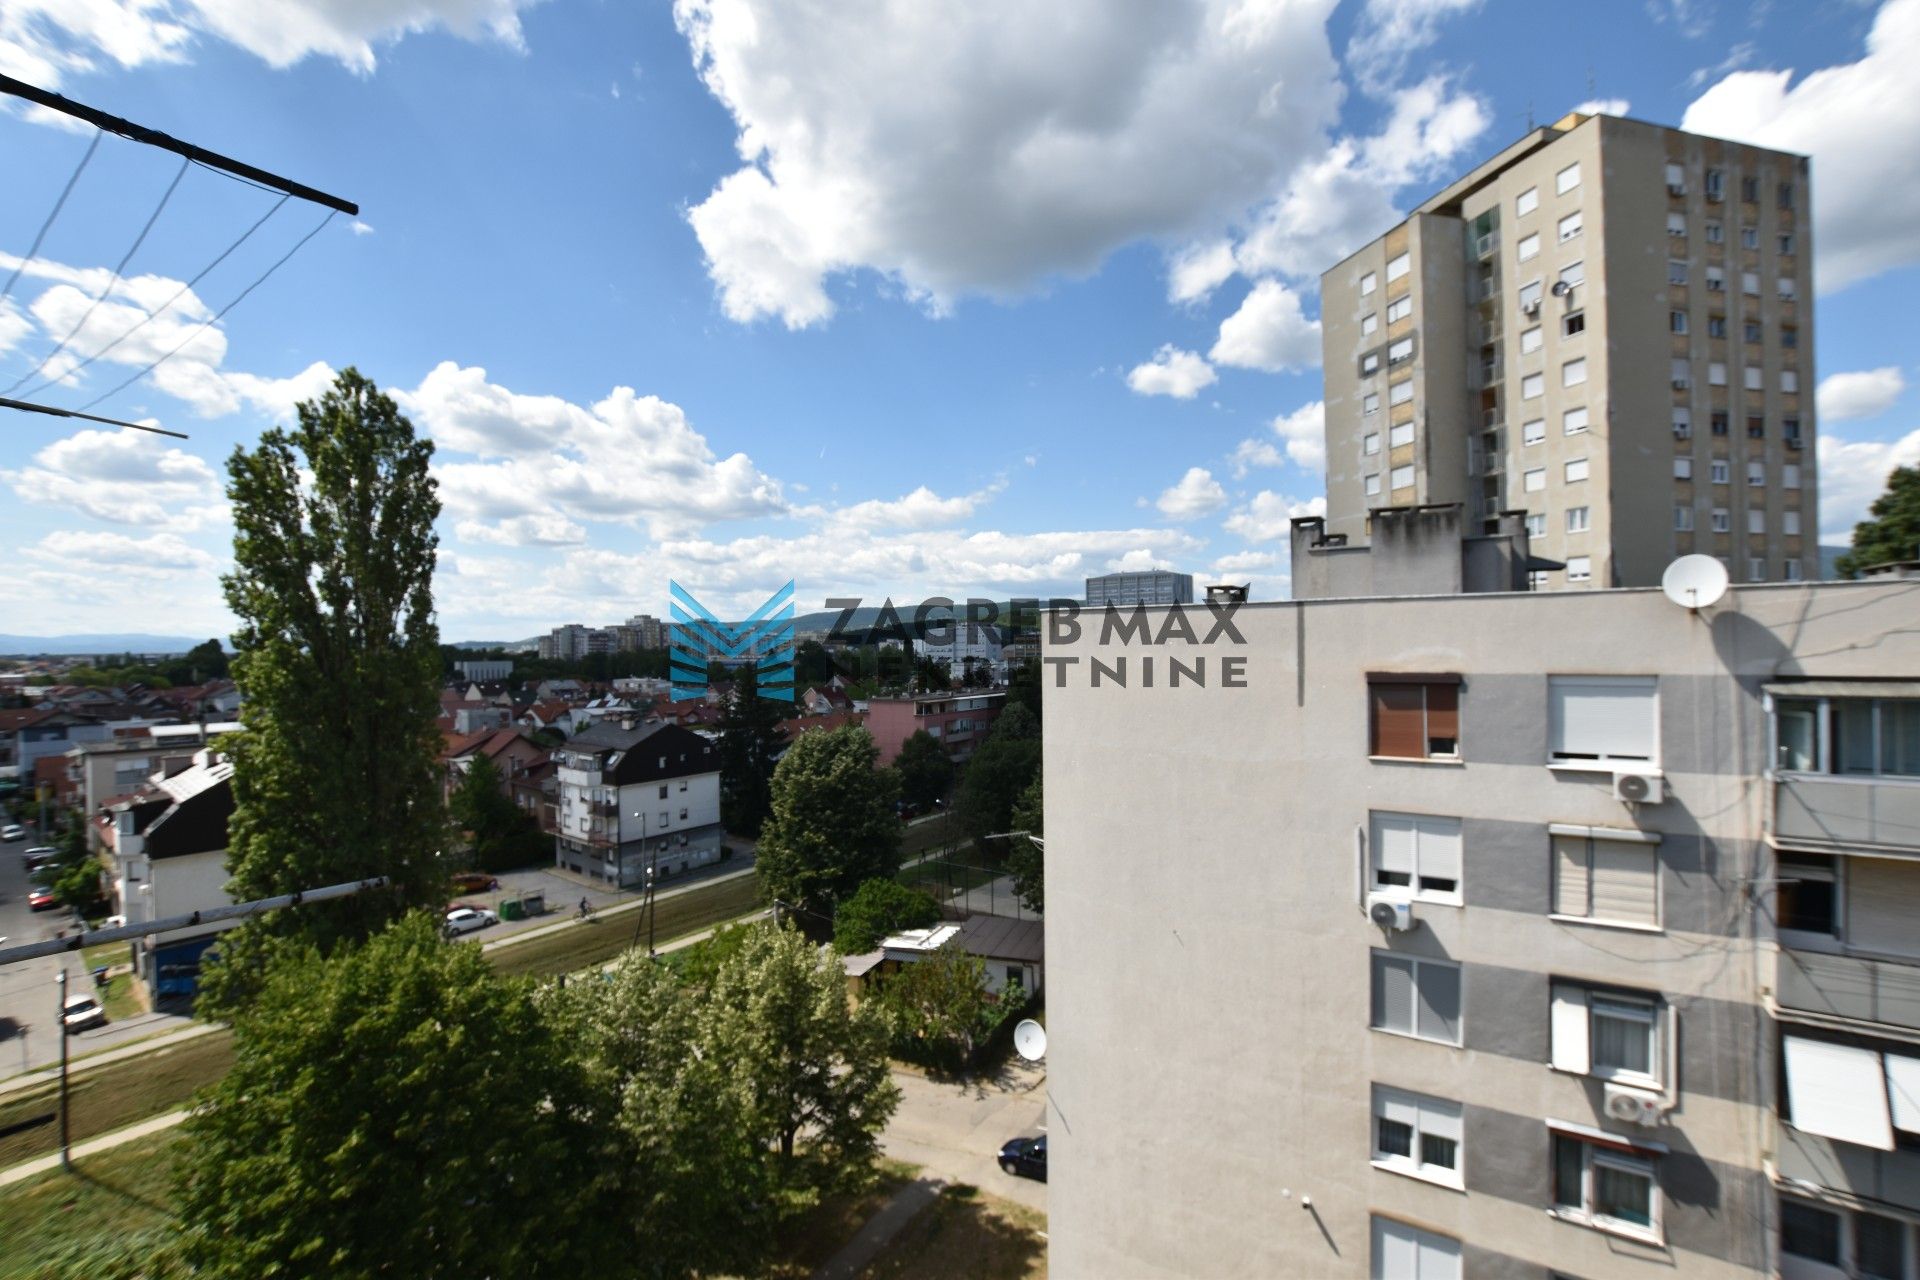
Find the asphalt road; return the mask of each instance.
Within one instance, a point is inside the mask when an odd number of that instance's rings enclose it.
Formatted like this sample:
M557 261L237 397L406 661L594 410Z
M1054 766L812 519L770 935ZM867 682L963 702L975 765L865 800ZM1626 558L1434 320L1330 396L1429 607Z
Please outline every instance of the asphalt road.
M1015 1060L993 1078L959 1083L943 1082L903 1071L893 1072L903 1094L900 1105L882 1137L885 1154L916 1165L950 1182L966 1183L1045 1214L1048 1191L1044 1183L1003 1173L996 1162L999 1149L1008 1139L1041 1133L1046 1122L1046 1080L1043 1068Z

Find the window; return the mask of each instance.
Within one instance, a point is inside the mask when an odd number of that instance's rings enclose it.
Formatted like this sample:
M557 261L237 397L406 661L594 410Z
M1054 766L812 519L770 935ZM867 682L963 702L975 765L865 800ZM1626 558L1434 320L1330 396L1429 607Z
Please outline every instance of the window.
M1755 177L1746 177L1741 180L1741 200L1746 203L1757 203L1759 199L1759 179Z
M1660 1231L1659 1193L1651 1156L1635 1154L1635 1148L1621 1141L1598 1141L1563 1132L1553 1132L1553 1203L1557 1214L1597 1227L1657 1241Z
M1584 279L1584 261L1577 261L1562 268L1558 274L1558 278L1561 282L1571 286L1583 283Z
M1682 211L1671 211L1667 216L1667 231L1670 236L1679 237L1685 237L1688 232L1686 216Z
M1726 317L1718 315L1710 315L1708 325L1708 337L1724 339L1727 335Z
M1361 334L1363 338L1370 336L1376 332L1379 323L1377 313L1370 312L1361 319Z
M1362 297L1373 294L1377 286L1377 279L1375 273L1369 272L1360 277L1359 292Z
M1761 460L1752 460L1747 463L1747 485L1757 487L1763 487L1766 483L1766 471L1765 462Z
M1683 165L1679 163L1670 162L1665 165L1665 180L1669 193L1675 195L1681 195L1685 193L1685 173Z
M1719 436L1727 436L1729 427L1729 419L1727 411L1710 411L1710 430L1712 435Z
M1545 423L1543 419L1537 419L1523 423L1523 444L1528 446L1537 445L1543 443L1545 436Z
M1793 232L1778 234L1777 240L1778 252L1782 255L1791 255L1795 252Z
M1764 389L1763 372L1760 366L1746 365L1743 371L1743 384L1745 389L1757 391Z
M1747 580L1751 582L1762 582L1767 580L1767 562L1765 557L1749 557Z
M1884 1052L1876 1048L1826 1041L1790 1034L1783 1037L1788 1123L1802 1131L1881 1151L1894 1151L1900 1144L1895 1132L1920 1135L1920 1056L1912 1056L1910 1045Z
M1782 326L1779 335L1780 346L1784 349L1797 349L1797 329L1793 326Z
M688 809L682 808L679 812L679 818L683 821L687 820L689 811Z
M1543 292L1543 287L1541 281L1532 281L1520 287L1518 291L1518 302L1523 311L1529 308L1537 308L1541 303Z
M688 790L688 782L683 779L678 783L678 791L685 794Z
M1798 387L1797 370L1791 369L1781 371L1780 380L1780 389L1783 394L1798 394Z
M1685 389L1690 386L1691 379L1689 361L1684 358L1675 358L1672 362L1671 376L1674 389Z
M1796 510L1787 510L1782 513L1782 533L1787 536L1797 536L1801 534L1801 523L1800 512Z
M1580 167L1577 162L1568 166L1556 175L1556 192L1563 195L1580 184Z
M1542 374L1534 373L1523 376L1522 384L1522 399L1531 399L1540 397L1544 391L1544 379Z
M1401 363L1412 358L1414 345L1412 337L1408 336L1400 339L1391 344L1388 350L1388 362L1390 366Z
M1558 241L1564 243L1580 235L1582 230L1582 213L1577 210L1559 219L1557 226Z
M1680 532L1691 532L1694 526L1693 513L1692 509L1687 506L1676 505L1674 512L1674 530Z
M1731 529L1730 512L1724 508L1714 508L1711 514L1711 530L1716 533L1729 533Z
M1546 472L1544 468L1527 470L1524 474L1524 490L1528 492L1536 492L1543 491L1546 486L1545 482Z
M1371 392L1364 395L1363 400L1363 415L1372 415L1378 413L1380 406L1380 395L1376 392Z
M1372 1107L1374 1136L1373 1161L1379 1167L1461 1187L1462 1105L1422 1094L1374 1085Z
M1740 239L1742 247L1746 249L1755 250L1759 249L1759 232L1757 227L1750 224L1743 224L1740 229Z
M1412 303L1410 295L1405 295L1389 303L1386 311L1387 323L1392 324L1406 319L1411 315Z
M1833 1268L1833 1273L1814 1268L1816 1274L1855 1275L1873 1280L1911 1280L1913 1273L1907 1265L1908 1242L1913 1230L1903 1221L1866 1212L1827 1205L1817 1205L1783 1196L1780 1201L1780 1249L1784 1255ZM1800 1269L1783 1269L1783 1274L1801 1274Z
M1546 517L1544 513L1531 513L1526 516L1526 528L1530 538L1537 538L1544 537L1546 532ZM1544 574L1542 582L1535 585L1544 585Z
M1375 1216L1371 1220L1371 1253L1370 1280L1460 1280L1462 1271L1460 1242L1395 1220Z
M1789 210L1793 208L1794 198L1794 190L1792 182L1782 182L1777 185L1777 207L1783 210Z
M1757 297L1760 293L1760 279L1757 272L1742 272L1742 287L1745 295Z
M1584 332L1585 325L1584 311L1568 313L1562 321L1563 334L1570 337Z
M1579 458L1566 461L1564 465L1564 477L1566 482L1570 483L1585 482L1589 477L1589 463L1587 458Z
M1524 216L1533 212L1538 207L1538 187L1531 187L1516 196L1515 207L1516 217Z
M1590 508L1586 506L1569 507L1565 514L1565 527L1567 533L1572 534L1589 532L1590 526Z
M1562 387L1570 387L1584 384L1586 380L1586 366L1584 357L1564 362L1562 373Z
M1684 406L1675 406L1672 411L1672 420L1673 434L1676 439L1686 439L1691 437L1690 409Z
M1684 286L1689 283L1688 264L1684 261L1670 259L1668 263L1668 278L1670 285Z
M1410 465L1393 467L1390 473L1390 485L1395 490L1412 487L1415 483L1414 468Z
M1397 405L1407 403L1412 400L1414 392L1414 385L1412 379L1406 379L1389 385L1389 405Z
M1788 559L1783 566L1783 577L1785 581L1801 581L1801 564L1796 560Z
M661 785L658 790L658 794L659 798L664 799L668 797L669 789L667 785Z
M1537 256L1540 249L1540 236L1537 232L1526 236L1519 240L1516 245L1517 262L1526 262Z
M1389 446L1395 448L1413 443L1414 435L1414 425L1409 422L1392 426L1389 432Z
M1723 269L1717 266L1710 265L1705 269L1706 286L1709 291L1722 291L1725 287L1725 274Z
M1746 321L1743 326L1743 333L1744 341L1750 344L1757 344L1763 341L1763 328L1760 322L1754 321Z
M1785 489L1796 490L1800 488L1800 469L1798 464L1787 463L1781 467L1781 487Z
M1796 417L1787 417L1782 420L1782 438L1791 441L1797 441L1800 437L1800 420Z
M1367 496L1377 496L1381 491L1381 476L1377 473L1365 475L1364 491Z
M1686 312L1681 310L1671 310L1670 315L1670 332L1676 334L1688 334L1688 317Z
M1712 244L1720 244L1724 242L1723 224L1717 220L1708 220L1705 224L1705 239Z
M1403 252L1388 261L1386 265L1386 282L1391 283L1407 275L1410 269L1410 256L1408 252Z
M1421 677L1369 676L1370 729L1370 755L1405 759L1456 758L1459 753L1459 685L1457 677Z
M1674 474L1676 479L1691 480L1692 476L1692 459L1687 457L1679 457L1674 460Z
M1710 464L1710 481L1715 484L1730 484L1730 462L1725 459L1711 459Z
M670 816L668 811L661 811L659 814L659 825L664 828L670 825Z
M1458 964L1403 956L1377 950L1372 953L1372 1028L1452 1045L1460 1044L1461 1000L1461 972Z
M1783 276L1776 281L1778 298L1784 300L1793 300L1795 296L1795 283L1793 278Z
M1370 432L1363 435L1363 455L1377 455L1380 449L1380 436L1378 432Z
M1550 761L1554 763L1653 763L1656 759L1656 680L1650 677L1594 676L1549 676Z
M1590 557L1584 556L1570 556L1566 562L1567 581L1572 582L1587 581L1591 580L1591 564Z
M1362 357L1360 371L1363 376L1369 376L1378 372L1380 365L1380 356L1378 352L1371 352Z
M1552 913L1557 917L1654 927L1659 924L1658 837L1635 831L1554 824L1549 827L1554 868ZM1555 1062L1560 1065L1560 1047L1556 1039ZM1569 1042L1569 1062L1577 1061ZM1556 1011L1560 992L1555 988Z
M1377 811L1371 817L1370 847L1372 852L1373 888L1388 893L1404 890L1411 896L1455 902L1460 901L1461 853L1461 823L1459 819Z
M1727 386L1727 372L1726 365L1721 362L1709 362L1709 383L1713 386Z
M1589 411L1585 406L1568 409L1563 416L1563 434L1571 435L1585 432L1589 426Z
M1520 336L1520 349L1523 354L1529 354L1539 351L1543 344L1542 329L1536 326L1523 331Z
M1756 439L1763 439L1765 435L1764 425L1765 421L1764 415L1748 415L1746 422L1748 437Z
M1723 200L1725 184L1724 171L1716 168L1706 169L1704 187L1707 200L1717 202Z

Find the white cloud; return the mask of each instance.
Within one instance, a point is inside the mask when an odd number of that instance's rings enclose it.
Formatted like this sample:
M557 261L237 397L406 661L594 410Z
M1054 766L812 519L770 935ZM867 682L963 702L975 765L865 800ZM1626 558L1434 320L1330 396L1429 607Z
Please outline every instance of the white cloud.
M1888 476L1896 467L1920 465L1920 428L1894 441L1849 441L1824 431L1818 438L1821 537L1826 542L1849 542L1854 524L1866 518L1870 504L1884 493Z
M1118 557L1107 561L1105 566L1106 572L1145 572L1169 568L1169 562L1149 548L1135 548Z
M374 234L375 230L371 225L360 219L355 219L350 224L349 229L356 236L362 236Z
M1253 5L1235 0L1175 0L1131 7L1081 0L1044 5L998 0L956 7L865 3L823 7L794 0L676 0L675 15L705 86L732 113L743 165L689 212L726 314L739 322L773 315L795 328L824 321L834 311L827 281L864 268L890 276L908 296L939 309L964 293L1014 294L1056 273L1090 273L1113 250L1139 238L1190 235L1235 216L1315 151L1336 115L1341 89L1323 26L1332 0Z
M1708 81L1751 65L1757 53L1757 46L1751 42L1740 42L1733 47L1726 58L1714 66L1696 68L1689 76L1686 83L1689 90L1695 90Z
M996 484L972 494L943 498L924 485L896 500L874 499L839 508L810 508L794 514L820 517L834 527L845 530L908 529L927 529L951 526L969 518L1003 488L1003 484Z
M226 517L221 487L211 467L201 458L162 443L149 433L85 429L41 448L28 466L15 470L0 470L0 477L20 498L32 503L63 506L103 521L185 531L202 528Z
M1235 479L1243 479L1252 468L1264 468L1277 467L1285 461L1285 456L1279 448L1270 441L1255 438L1243 439L1229 458Z
M1223 488L1207 469L1192 466L1180 481L1160 494L1155 504L1162 513L1171 519L1184 520L1206 515L1217 510L1226 503L1227 497Z
M465 520L457 522L455 531L458 537L466 541L518 547L551 547L581 545L587 541L585 528L553 512L514 517L496 522Z
M1132 369L1127 376L1127 384L1134 392L1144 395L1165 395L1188 400L1218 379L1211 365L1196 353L1166 344L1159 348L1151 360Z
M1288 369L1316 367L1320 362L1321 324L1304 316L1299 296L1276 279L1260 280L1243 301L1239 309L1220 324L1218 339L1209 354L1211 360L1220 364L1279 373Z
M185 571L212 572L221 564L213 555L189 544L173 533L159 533L143 537L103 531L57 530L44 535L37 544L23 548L21 554L31 559L77 571L101 567L133 568L168 577Z
M1232 240L1221 239L1189 246L1173 255L1169 262L1168 300L1177 303L1187 303L1202 300L1216 288L1234 275L1237 268Z
M1289 414L1278 415L1272 422L1272 431L1284 441L1288 457L1301 467L1317 470L1325 466L1325 407L1323 401L1314 401Z
M1630 109L1630 101L1622 98L1609 98L1605 99L1591 99L1581 103L1573 108L1573 112L1585 115L1604 115L1620 117L1626 116Z
M10 300L0 298L0 356L12 350L23 338L33 331L33 322L19 312Z
M1740 71L1722 78L1686 109L1682 129L1812 156L1818 191L1814 205L1818 282L1824 293L1882 272L1920 262L1920 223L1910 213L1920 202L1920 96L1911 92L1912 68L1920 57L1920 0L1887 0L1876 16L1861 60L1814 71L1792 86L1792 71ZM1796 200L1803 217L1809 202L1803 189Z
M1875 417L1893 407L1905 388L1904 375L1896 365L1872 370L1831 374L1819 382L1816 399L1818 416L1825 422Z
M1347 48L1347 62L1368 92L1381 93L1401 78L1412 56L1437 41L1441 24L1447 19L1478 8L1482 0L1367 0L1355 33Z
M1224 528L1250 542L1265 542L1290 536L1291 520L1300 517L1325 514L1326 505L1324 496L1306 501L1296 501L1268 490L1261 490L1252 500L1232 514L1223 524Z

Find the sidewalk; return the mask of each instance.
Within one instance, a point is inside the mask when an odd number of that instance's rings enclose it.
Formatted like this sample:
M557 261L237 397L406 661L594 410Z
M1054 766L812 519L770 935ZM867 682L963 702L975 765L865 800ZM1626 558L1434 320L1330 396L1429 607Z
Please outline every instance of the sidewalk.
M154 1117L124 1129L76 1144L71 1149L71 1157L76 1160L173 1127L183 1122L191 1113L185 1109ZM60 1167L60 1156L56 1153L27 1161L0 1171L0 1187L5 1187Z
M920 1213L936 1201L947 1184L939 1178L920 1177L901 1189L870 1219L866 1222L848 1243L813 1274L812 1280L854 1280L878 1255L882 1249Z

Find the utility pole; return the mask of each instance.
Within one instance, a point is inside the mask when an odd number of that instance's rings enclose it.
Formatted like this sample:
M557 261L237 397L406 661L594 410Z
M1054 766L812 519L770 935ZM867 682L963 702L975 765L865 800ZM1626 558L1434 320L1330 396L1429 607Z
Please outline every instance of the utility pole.
M68 975L64 963L58 974L59 1013L56 1024L61 1046L60 1061L59 1106L60 1151L62 1170L71 1172L69 1133L68 1076L70 1036L65 1022Z

